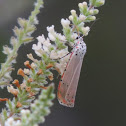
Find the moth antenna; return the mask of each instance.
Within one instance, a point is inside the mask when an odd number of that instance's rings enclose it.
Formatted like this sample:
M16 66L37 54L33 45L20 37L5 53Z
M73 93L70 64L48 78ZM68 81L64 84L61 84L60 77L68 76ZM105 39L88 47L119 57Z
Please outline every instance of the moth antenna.
M91 24L90 29L92 28L92 27L96 22L97 21L101 18L98 18Z
M71 53L70 51L69 53L68 53L62 57L60 58L57 59L61 59L65 57Z
M97 21L101 18L99 18L97 19L91 24L90 29L91 29L96 22ZM85 37L83 36L85 35L81 36L81 38Z

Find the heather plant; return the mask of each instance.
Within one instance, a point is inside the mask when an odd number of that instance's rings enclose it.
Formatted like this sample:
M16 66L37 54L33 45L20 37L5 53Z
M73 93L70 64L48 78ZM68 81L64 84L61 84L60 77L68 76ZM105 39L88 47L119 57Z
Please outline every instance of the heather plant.
M12 80L11 73L14 69L12 64L16 63L16 58L19 54L17 52L21 45L26 44L33 41L34 37L32 37L32 33L36 30L36 26L39 22L36 16L39 14L40 10L43 6L43 0L37 0L34 5L35 7L28 19L19 18L18 21L19 27L15 26L13 30L15 35L10 39L11 47L5 46L3 48L3 53L7 55L5 63L1 63L0 78L0 84L1 88L7 87L8 92L14 95L12 100L5 98L0 98L0 101L6 101L6 108L3 108L0 117L0 122L1 126L25 126L29 125L32 126L36 126L40 123L43 123L45 120L45 116L50 115L50 108L53 104L52 100L55 98L54 89L53 78L54 80L54 75L53 71L56 70L61 76L65 69L70 56L71 51L78 39L87 36L90 30L90 27L86 25L87 22L91 22L97 20L95 15L99 13L98 7L103 6L106 0L89 0L89 3L83 2L78 4L80 12L80 14L77 14L75 9L70 11L71 15L66 19L62 18L61 21L62 28L63 33L57 33L54 28L54 25L47 27L48 37L46 38L43 34L37 37L38 42L31 47L35 52L38 57L40 57L40 60L34 58L32 54L27 54L28 60L23 63L27 67L24 69L20 68L17 72L17 74L23 77L22 83L20 84L18 79ZM35 97L38 93L39 95L38 99L35 100ZM32 63L28 62L32 60ZM30 110L28 109L30 106ZM15 89L14 84L16 87Z

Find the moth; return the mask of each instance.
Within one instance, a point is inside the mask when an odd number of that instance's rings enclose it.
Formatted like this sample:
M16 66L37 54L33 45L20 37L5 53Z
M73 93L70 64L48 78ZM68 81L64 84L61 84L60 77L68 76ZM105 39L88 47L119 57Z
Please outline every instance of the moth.
M59 103L62 105L69 107L74 107L76 93L79 79L80 75L80 73L84 56L86 52L86 45L83 40L83 38L79 38L76 42L75 45L72 50L70 54L70 57L63 74L61 77L61 79L59 83L57 95Z

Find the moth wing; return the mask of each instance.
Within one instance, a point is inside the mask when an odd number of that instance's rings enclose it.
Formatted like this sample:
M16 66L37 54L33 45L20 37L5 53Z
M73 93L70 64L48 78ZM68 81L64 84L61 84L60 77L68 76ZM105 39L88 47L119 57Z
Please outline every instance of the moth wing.
M73 107L74 104L72 100L73 100L73 96L75 97L76 92L79 78L80 74L80 72L82 64L82 60L79 55L76 55L76 53L72 53L70 57L70 59L67 65L66 70L65 70L63 75L59 84L57 96L58 96L59 103L65 106L69 107ZM70 96L67 96L68 95Z
M82 65L82 60L78 61L78 63L75 69L73 76L73 78L72 78L67 91L66 94L65 98L69 106L70 107L74 107L74 105L76 94L78 83L80 75L80 73Z

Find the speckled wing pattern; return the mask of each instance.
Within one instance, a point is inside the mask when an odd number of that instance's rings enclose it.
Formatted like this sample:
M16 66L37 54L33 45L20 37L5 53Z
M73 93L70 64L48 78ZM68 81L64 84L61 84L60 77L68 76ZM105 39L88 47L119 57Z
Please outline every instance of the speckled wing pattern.
M61 78L61 81L59 82L58 91L57 95L59 103L65 106L70 107L74 107L74 104L77 88L80 75L81 68L84 56L86 52L86 44L81 40L76 43L76 45L73 49L70 55L70 58L67 64L66 69L65 69L63 74Z

